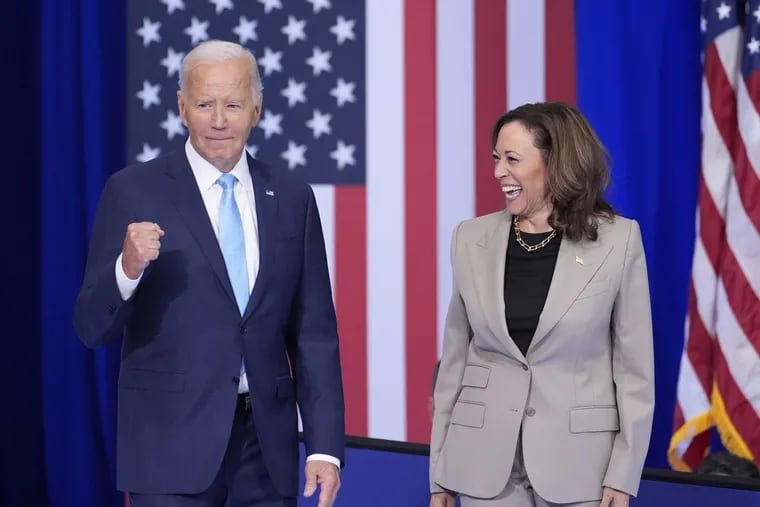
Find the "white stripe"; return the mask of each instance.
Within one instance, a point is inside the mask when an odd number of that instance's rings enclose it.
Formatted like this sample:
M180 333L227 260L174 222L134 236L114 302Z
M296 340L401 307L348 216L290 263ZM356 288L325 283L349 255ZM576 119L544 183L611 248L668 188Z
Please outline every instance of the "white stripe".
M684 455L688 449L688 447L691 443L693 439L693 435L691 438L684 438L676 447L677 451L677 455L682 459Z
M724 358L735 383L742 392L745 398L752 406L757 414L760 410L760 377L757 373L760 362L757 352L747 338L736 320L733 312L729 305L724 285L720 282L717 300L717 338Z
M333 300L335 297L335 234L336 230L335 223L335 190L333 185L315 185L312 186L319 211L324 237L331 283L333 294Z
M545 31L544 0L507 0L507 103L510 110L523 104L537 102L545 100Z
M475 212L474 137L474 11L473 0L438 0L436 7L437 24L436 28L437 116L437 268L438 355L441 350L443 329L451 291L450 241L452 232L458 222L473 217Z
M368 240L367 249L368 317L367 356L368 376L368 429L369 437L406 440L405 316L404 209L404 77L403 0L368 0L366 12L367 40L366 68L367 98L367 214Z
M755 174L760 178L760 118L750 98L746 83L744 79L740 79L737 85L738 119L740 134L744 142L749 161Z
M687 422L696 417L710 410L711 404L707 393L705 393L693 367L684 349L681 360L677 390L677 400L681 407L685 422Z
M728 197L726 223L726 235L728 243L748 283L753 290L756 297L760 297L760 237L754 225L750 220L742 203L738 190L736 180L731 178Z
M692 279L696 296L697 309L699 316L708 332L713 337L715 330L714 325L715 321L714 308L715 295L716 293L717 276L708 256L701 238L699 236L695 242L692 272Z
M700 225L699 220L699 215L697 215L697 238L695 242L695 246L692 270L692 280L696 297L698 315L693 316L701 321L710 334L714 333L714 318L713 311L717 281L715 273L699 236ZM709 410L711 406L708 393L704 391L687 354L687 350L690 333L688 315L685 326L685 339L683 353L681 358L677 390L677 400L681 408L686 422ZM685 439L679 447L683 453L692 439Z
M734 170L732 160L719 132L710 108L710 96L707 81L703 79L702 101L703 105L702 124L703 133L702 142L702 154L701 158L703 178L721 217L725 217L726 209L726 201L729 180Z
M716 38L714 42L719 58L732 88L736 90L737 84L737 80L740 80L740 57L743 51L742 43L743 41L743 31L738 27L728 30Z

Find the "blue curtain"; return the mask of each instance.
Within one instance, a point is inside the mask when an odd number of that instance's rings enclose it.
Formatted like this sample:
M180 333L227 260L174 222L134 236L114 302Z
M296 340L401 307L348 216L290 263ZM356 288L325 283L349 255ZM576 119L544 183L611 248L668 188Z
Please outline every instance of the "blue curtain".
M91 351L82 346L72 328L72 313L77 291L82 279L91 224L99 195L107 175L124 165L125 87L125 3L96 0L42 0L42 71L41 76L42 134L42 257L42 361L44 400L44 437L50 506L106 507L123 504L123 498L115 488L115 380L118 367L118 344Z
M43 457L40 349L40 252L40 200L39 187L40 141L38 133L40 125L39 88L39 1L29 0L24 2L6 2L0 8L0 47L4 48L0 94L3 98L2 154L4 182L0 210L3 221L0 254L0 307L2 311L2 332L3 352L0 357L0 506L34 507L46 504L47 498Z
M694 240L695 211L700 161L700 78L701 74L699 30L700 2L692 0L668 0L660 2L576 0L577 65L579 106L588 117L611 153L613 160L613 184L609 195L618 211L640 222L647 256L653 308L656 364L656 403L654 429L647 462L647 466L667 468L666 452L671 434L677 376L683 341L687 294Z

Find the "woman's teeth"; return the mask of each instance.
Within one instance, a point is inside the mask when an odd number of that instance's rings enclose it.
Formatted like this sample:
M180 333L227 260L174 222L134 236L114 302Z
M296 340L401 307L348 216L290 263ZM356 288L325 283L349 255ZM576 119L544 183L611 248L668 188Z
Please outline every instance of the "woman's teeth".
M522 189L522 187L518 185L502 185L502 190L506 195L508 197L515 197Z

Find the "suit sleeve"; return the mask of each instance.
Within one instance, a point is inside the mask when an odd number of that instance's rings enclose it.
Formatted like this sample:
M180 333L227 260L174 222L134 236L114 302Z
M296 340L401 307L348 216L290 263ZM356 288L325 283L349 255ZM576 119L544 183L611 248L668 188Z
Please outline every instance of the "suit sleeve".
M103 190L96 214L89 249L83 282L77 298L74 314L74 326L78 335L85 345L91 348L122 337L124 326L130 316L132 308L132 299L123 302L116 280L115 263L121 252L127 226L132 220L133 214L130 209L117 173L108 180Z
M639 226L636 221L632 221L628 237L621 284L614 305L612 318L613 378L615 385L620 424L620 429L615 439L610 460L603 485L636 496L649 444L653 419L654 399L654 368L652 323L646 263Z
M323 234L317 206L313 193L309 186L305 222L304 245L304 257L300 287L297 297L294 336L295 346L293 364L299 408L302 416L306 455L323 454L334 457L344 464L345 431L343 394L337 325L333 302Z
M446 491L434 481L436 465L441 452L448 428L451 415L459 393L466 364L468 347L472 333L469 322L466 309L459 290L456 256L459 247L457 239L461 224L455 230L452 236L451 257L453 276L453 287L444 327L443 346L442 354L434 391L434 412L431 435L429 472L430 476L430 489L432 493Z

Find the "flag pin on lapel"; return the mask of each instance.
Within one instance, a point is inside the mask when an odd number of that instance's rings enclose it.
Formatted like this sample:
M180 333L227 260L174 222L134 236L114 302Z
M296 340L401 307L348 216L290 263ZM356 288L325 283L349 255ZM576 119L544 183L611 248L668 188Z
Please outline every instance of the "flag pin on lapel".
M575 257L575 262L581 265L584 265L584 263L583 259L578 256Z
M271 190L267 190L266 189L265 194L269 196L274 196L274 192Z

